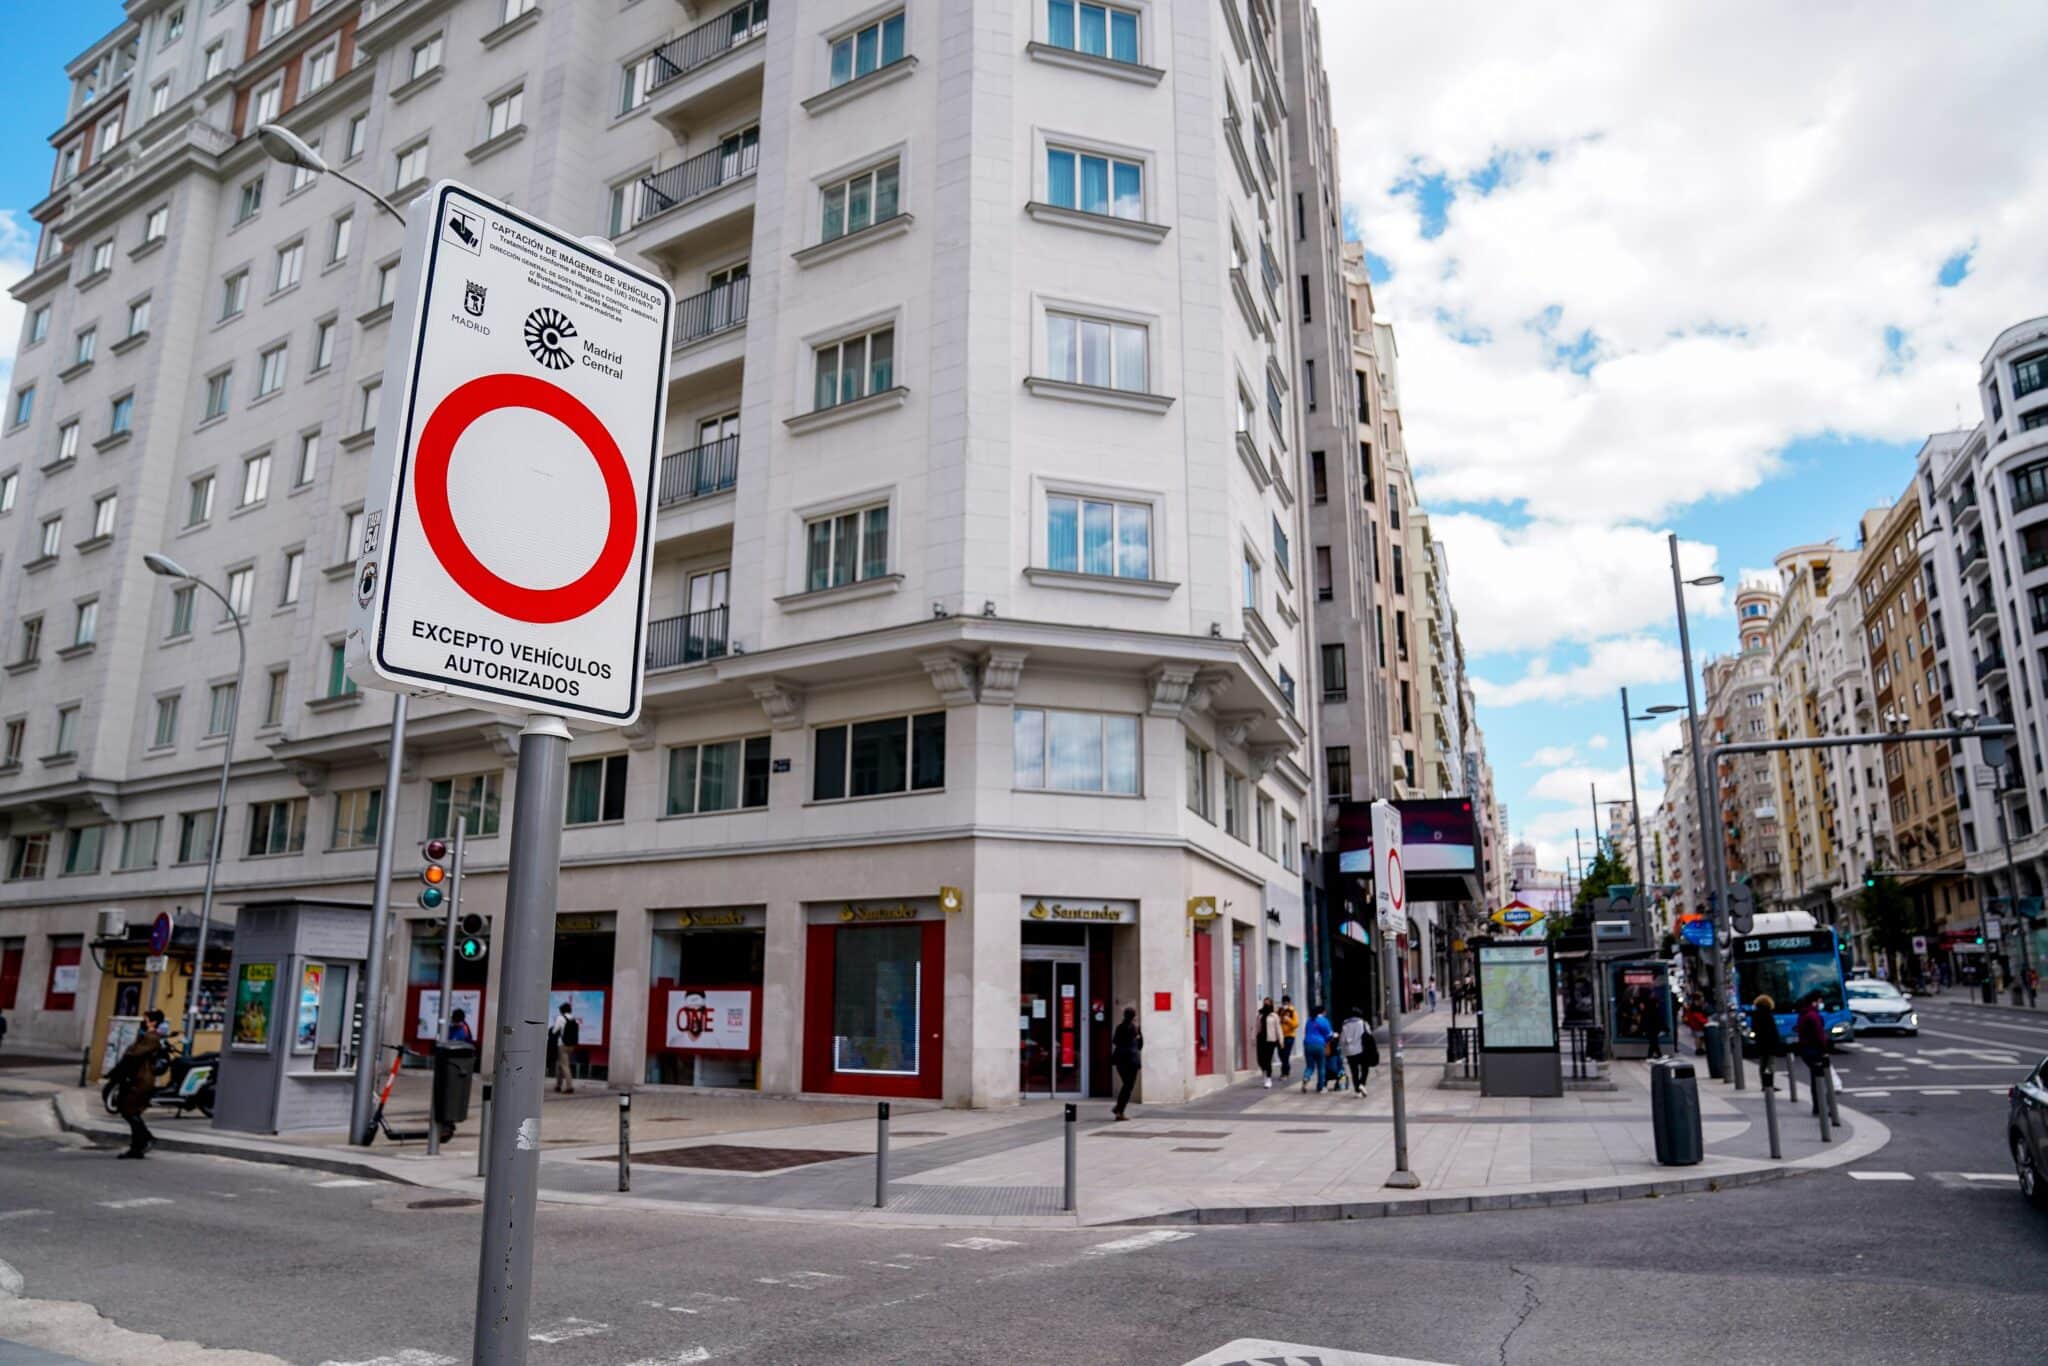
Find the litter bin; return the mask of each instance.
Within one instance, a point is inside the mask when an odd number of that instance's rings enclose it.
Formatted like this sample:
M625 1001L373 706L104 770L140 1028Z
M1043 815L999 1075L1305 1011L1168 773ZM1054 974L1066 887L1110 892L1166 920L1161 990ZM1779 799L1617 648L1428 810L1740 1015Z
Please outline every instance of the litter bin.
M1996 983L1988 974L1980 984L1982 1002L1987 1005L1996 1004Z
M1717 1019L1709 1021L1704 1030L1704 1040L1709 1078L1717 1080L1724 1079L1726 1070L1722 1041L1724 1030L1721 1022Z
M476 1061L476 1046L467 1042L453 1042L436 1046L434 1054L434 1073L433 1080L435 1113L445 1127L465 1121L469 1112L471 1085Z
M1609 1060L1607 1033L1603 1027L1595 1025L1586 1029L1586 1055L1589 1060L1596 1062L1605 1062Z
M1689 1061L1667 1060L1654 1063L1651 1068L1652 1123L1656 1158L1660 1165L1697 1165L1703 1160L1703 1138L1695 1069Z

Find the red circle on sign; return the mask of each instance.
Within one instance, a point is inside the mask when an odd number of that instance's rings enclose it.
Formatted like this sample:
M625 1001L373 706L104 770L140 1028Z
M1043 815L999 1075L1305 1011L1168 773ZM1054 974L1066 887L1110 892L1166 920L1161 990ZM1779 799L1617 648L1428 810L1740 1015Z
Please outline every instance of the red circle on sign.
M587 406L561 388L539 378L501 372L472 379L447 395L428 418L415 453L415 501L427 543L452 579L479 604L504 616L535 623L558 623L587 614L613 593L631 566L636 548L638 509L630 471L614 439ZM571 430L594 458L604 479L609 509L609 530L596 560L579 578L559 587L539 590L510 582L487 568L468 546L455 523L448 495L448 480L454 445L471 424L486 414L505 408L528 408L551 416Z
M1388 892L1391 906L1397 911L1405 910L1405 870L1403 869L1399 850L1389 850L1388 855Z

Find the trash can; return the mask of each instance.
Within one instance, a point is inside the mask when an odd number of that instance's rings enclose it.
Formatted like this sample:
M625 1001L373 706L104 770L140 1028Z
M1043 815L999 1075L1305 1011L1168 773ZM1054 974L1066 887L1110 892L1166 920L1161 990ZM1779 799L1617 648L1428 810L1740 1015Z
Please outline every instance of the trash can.
M1586 1028L1586 1055L1589 1060L1596 1062L1605 1062L1609 1060L1609 1053L1606 1029L1597 1025Z
M1988 974L1981 983L1981 999L1984 1004L1996 1004L1996 983Z
M1660 1165L1697 1165L1703 1160L1703 1142L1696 1074L1692 1063L1680 1060L1664 1060L1651 1065L1652 1122L1656 1158Z
M1708 1066L1708 1073L1711 1079L1720 1080L1725 1078L1726 1065L1722 1042L1724 1032L1722 1023L1717 1019L1711 1019L1704 1029L1704 1044Z
M467 1119L469 1109L471 1086L476 1060L476 1046L467 1042L454 1042L436 1046L434 1053L433 1089L435 1112L443 1125L454 1125Z

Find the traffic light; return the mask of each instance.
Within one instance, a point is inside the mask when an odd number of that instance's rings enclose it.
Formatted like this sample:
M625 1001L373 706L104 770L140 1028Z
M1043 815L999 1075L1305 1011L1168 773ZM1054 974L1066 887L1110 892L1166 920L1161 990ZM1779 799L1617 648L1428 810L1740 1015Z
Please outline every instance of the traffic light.
M461 915L456 940L456 955L463 962L479 962L487 955L488 941L485 935L486 921L483 915L472 912Z
M445 904L449 874L447 863L449 847L446 841L437 838L424 841L421 847L425 863L419 876L423 886L418 896L418 904L430 910L438 909Z
M1864 889L1874 889L1877 885L1877 876L1871 872L1866 872L1863 881Z

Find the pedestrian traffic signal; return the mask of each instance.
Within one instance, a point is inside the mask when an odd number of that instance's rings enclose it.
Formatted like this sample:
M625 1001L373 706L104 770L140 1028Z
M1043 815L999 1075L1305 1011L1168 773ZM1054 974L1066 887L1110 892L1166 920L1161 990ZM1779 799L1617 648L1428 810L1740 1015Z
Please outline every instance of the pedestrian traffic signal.
M449 871L446 861L449 851L447 842L440 839L430 839L422 843L422 853L426 862L419 875L423 886L418 896L418 904L430 910L439 909L446 900Z
M460 920L456 942L456 956L464 962L479 962L487 955L488 941L485 935L486 921L483 915L472 912L463 915Z
M1877 876L1873 873L1866 873L1862 883L1866 889L1874 889L1877 884Z

